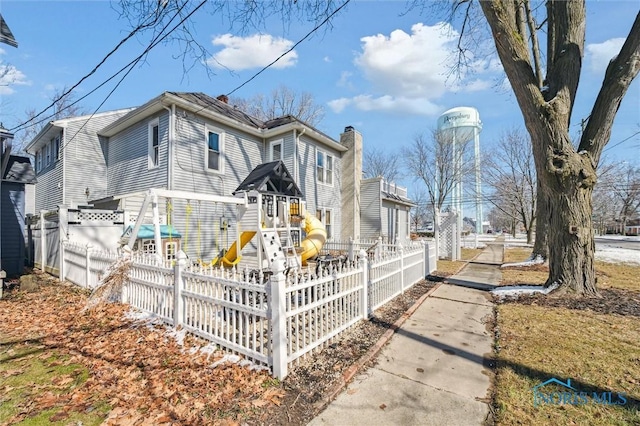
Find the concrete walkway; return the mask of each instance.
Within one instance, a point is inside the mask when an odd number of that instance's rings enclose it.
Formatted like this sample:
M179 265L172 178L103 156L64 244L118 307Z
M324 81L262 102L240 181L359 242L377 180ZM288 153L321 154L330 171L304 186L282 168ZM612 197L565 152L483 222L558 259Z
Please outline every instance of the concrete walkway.
M493 335L487 324L493 316L493 306L486 292L470 286L459 286L446 283L440 285L408 318L376 356L377 364L365 371L360 371L340 394L308 425L367 425L482 425L489 413L491 371L487 366L487 359L492 353ZM472 282L476 273L481 284L492 286L498 284L500 277L498 266L502 259L501 244L490 244L473 263L468 263L458 275L463 277L465 282ZM492 262L491 266L498 270L497 274L487 273L484 262Z

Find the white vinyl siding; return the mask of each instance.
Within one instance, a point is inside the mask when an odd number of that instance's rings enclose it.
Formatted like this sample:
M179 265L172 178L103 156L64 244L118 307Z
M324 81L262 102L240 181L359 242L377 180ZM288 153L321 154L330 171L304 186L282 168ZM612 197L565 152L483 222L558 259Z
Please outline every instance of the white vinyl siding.
M160 145L159 130L159 120L160 119L156 118L149 123L148 132L148 154L149 158L148 164L148 168L151 169L159 166Z
M361 209L360 234L363 239L374 239L380 236L382 232L381 221L381 178L375 178L371 180L363 180L361 186Z
M167 167L168 161L167 148L169 115L169 111L162 111L155 117L151 117L152 121L158 118L158 167L149 168L149 143L150 121L146 120L137 123L109 138L108 143L108 167L107 172L108 184L105 196L122 195L147 190L151 188L168 188L168 174Z

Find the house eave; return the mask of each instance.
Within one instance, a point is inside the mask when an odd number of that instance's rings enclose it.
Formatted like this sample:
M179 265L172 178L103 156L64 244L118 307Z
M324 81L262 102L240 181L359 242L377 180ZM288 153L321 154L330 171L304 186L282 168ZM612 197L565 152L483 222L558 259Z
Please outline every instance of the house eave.
M301 130L305 129L305 135L309 135L314 139L339 152L345 152L349 149L332 139L326 135L300 122L292 122L284 125L269 129L265 129L263 132L263 136L265 139L280 135L281 134L289 132L293 130Z

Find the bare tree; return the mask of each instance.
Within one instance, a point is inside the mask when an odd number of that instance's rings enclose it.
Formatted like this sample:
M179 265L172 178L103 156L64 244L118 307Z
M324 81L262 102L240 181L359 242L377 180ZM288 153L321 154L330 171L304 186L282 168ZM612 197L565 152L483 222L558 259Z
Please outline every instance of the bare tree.
M369 148L364 151L363 166L364 175L368 178L378 177L382 177L389 182L393 182L401 177L400 170L400 159L398 153L389 153L376 148Z
M452 193L455 183L470 172L472 165L465 154L469 148L471 138L460 138L468 142L456 144L455 150L451 134L432 130L429 138L423 134L417 135L410 146L402 149L402 155L408 174L414 178L420 180L426 189L429 203L432 207L434 217L440 212ZM461 167L456 167L457 163Z
M515 128L503 133L496 147L491 154L485 157L484 171L485 181L493 189L494 193L486 199L498 209L502 210L505 215L510 216L516 221L522 224L527 235L527 242L531 244L536 214L536 196L537 184L535 166L531 151L531 142L523 130ZM544 259L533 252L531 259Z
M46 125L50 121L86 114L86 110L76 102L75 92L71 92L65 96L62 95L67 92L67 88L63 87L54 91L49 97L50 101L53 103L52 110L47 121L41 122L32 119L36 116L37 112L34 107L25 111L25 122L33 121L33 124L16 133L16 151L24 153L27 145Z
M312 94L308 92L297 92L292 89L282 85L272 91L270 95L258 94L248 99L232 97L229 101L239 109L256 118L266 121L279 117L289 115L293 116L313 126L317 125L324 118L324 107L316 103Z
M640 12L619 54L610 61L603 83L577 147L573 146L569 133L571 114L577 94L584 50L586 10L585 1L547 1L545 22L547 44L545 61L547 70L543 76L542 53L537 37L539 26L534 20L530 1L495 0L479 2L491 30L497 52L518 102L531 138L541 192L548 201L547 210L540 212L549 225L549 276L545 285L558 287L558 291L592 295L597 294L594 260L595 245L592 222L592 193L596 181L597 169L602 151L609 141L614 118L624 96L640 68Z
M411 196L412 199L416 205L412 210L411 215L411 223L413 230L417 233L419 229L427 225L430 217L429 199L422 186L416 186L413 190Z

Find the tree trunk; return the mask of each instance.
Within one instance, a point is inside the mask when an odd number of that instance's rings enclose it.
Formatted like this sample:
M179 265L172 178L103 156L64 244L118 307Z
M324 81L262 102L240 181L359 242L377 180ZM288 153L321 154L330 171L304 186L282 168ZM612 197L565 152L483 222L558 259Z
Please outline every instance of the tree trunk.
M549 223L547 217L547 213L549 202L548 197L541 187L542 183L539 177L537 181L536 203L535 238L534 245L531 257L532 260L538 257L542 258L545 262L548 258L549 253L548 242L548 237ZM545 171L537 171L538 176Z
M592 223L592 193L595 182L595 172L587 155L583 155L573 152L555 152L550 149L547 158L547 166L539 179L544 180L541 189L548 202L546 213L542 217L548 224L550 232L548 234L549 262L549 275L545 287L557 287L556 293L574 293L589 296L597 295L594 259L595 245Z

